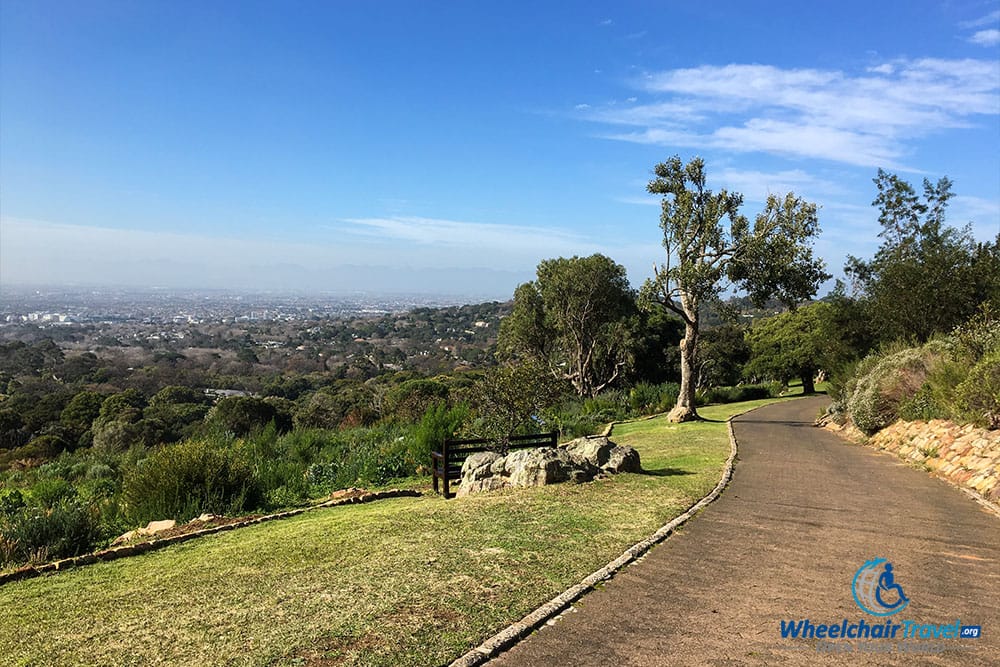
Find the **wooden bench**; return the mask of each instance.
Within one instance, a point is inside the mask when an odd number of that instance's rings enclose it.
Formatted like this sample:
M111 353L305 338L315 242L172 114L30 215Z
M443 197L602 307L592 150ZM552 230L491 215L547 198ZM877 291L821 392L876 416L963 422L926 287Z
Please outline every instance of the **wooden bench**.
M466 459L474 453L497 450L496 441L488 439L445 439L442 445L441 451L431 451L433 486L435 493L441 492L446 499L454 497L450 487L451 481L461 480L461 469ZM556 447L558 432L540 434L512 436L507 440L507 449L512 450L545 447ZM439 492L439 479L443 485Z

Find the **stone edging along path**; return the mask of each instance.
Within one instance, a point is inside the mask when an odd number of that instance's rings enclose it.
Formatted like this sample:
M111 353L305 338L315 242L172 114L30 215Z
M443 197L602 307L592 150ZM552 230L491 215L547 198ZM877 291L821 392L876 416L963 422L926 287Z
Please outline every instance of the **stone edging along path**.
M422 495L419 491L403 489L391 489L384 491L369 492L356 496L330 500L313 506L295 509L204 529L174 536L112 548L55 561L36 566L26 566L7 573L0 573L0 585L14 581L36 577L43 574L64 571L70 568L137 555L201 537L275 520L289 518L309 511L342 505L366 503L389 498L406 497L416 497Z
M683 513L660 528L649 537L633 545L617 558L517 621L450 663L449 667L471 667L485 663L510 648L547 622L561 613L577 600L642 556L654 546L667 538L679 527L720 496L732 478L738 447L731 420L756 408L729 417L727 427L730 443L730 454L725 464L722 476L713 490ZM614 426L612 422L603 435L610 436Z

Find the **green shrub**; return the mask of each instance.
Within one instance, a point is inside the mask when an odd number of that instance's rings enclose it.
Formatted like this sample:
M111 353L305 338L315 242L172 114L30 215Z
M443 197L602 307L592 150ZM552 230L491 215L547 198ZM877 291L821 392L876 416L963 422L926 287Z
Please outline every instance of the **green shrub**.
M600 419L592 415L588 416L571 416L563 419L561 423L560 433L563 439L573 439L596 434L602 431L608 422Z
M47 477L38 481L31 487L30 492L32 503L42 508L52 508L60 502L66 500L71 500L77 496L76 491L70 483L61 477Z
M441 401L447 401L449 394L449 390L447 386L435 380L419 379L405 381L389 390L384 398L383 417L401 421L405 423L412 423L420 420L428 409L433 405Z
M1000 350L1000 313L985 303L978 313L967 322L957 327L951 334L958 356L967 358L974 363Z
M946 419L950 417L950 411L935 399L934 390L929 380L911 397L905 399L899 404L898 414L899 418L906 421L929 421L933 419Z
M628 399L630 408L633 415L649 414L657 411L662 402L664 391L663 389L665 385L657 385L643 382L632 387L629 391ZM676 400L676 394L673 399Z
M958 408L973 422L985 428L994 429L1000 428L1000 349L986 356L972 368L967 377L956 389L956 400Z
M776 382L765 384L753 384L724 387L714 387L696 391L696 398L697 405L703 405L721 403L729 403L764 399L778 395L781 390L781 383Z
M0 515L0 563L35 563L78 555L92 550L101 536L97 512L75 499L62 499L49 509L33 505L27 506L11 513Z
M900 351L877 357L871 361L866 358L859 366L853 391L848 402L848 410L855 425L866 434L870 435L888 426L900 417L900 407L906 401L911 401L924 384L931 369L944 358L944 348L940 343L932 342L920 348L906 348Z
M264 428L277 417L277 411L275 407L263 399L252 397L233 396L220 399L208 414L207 419L237 436L244 436Z
M644 411L657 401L658 395L655 384L645 382L641 382L629 388L628 399L630 411L635 415Z
M291 489L286 486L281 486L268 489L265 494L266 505L272 509L278 509L299 506L306 500L307 494L300 493L298 489ZM302 480L305 481L304 475Z
M262 497L253 468L248 461L245 450L233 447L218 447L205 440L190 440L178 444L165 446L140 463L124 477L123 496L126 514L132 522L140 523L167 518L186 521L204 512L220 514L235 514L261 505Z
M589 399L572 398L566 399L557 405L544 411L536 425L539 429L551 429L559 431L562 439L570 439L598 433L610 422L626 419L633 415L630 404L631 400L630 395L622 391L614 390Z
M24 497L20 490L16 489L6 489L0 493L0 516L12 516L26 506Z
M464 423L470 418L471 410L467 405L462 404L449 408L446 403L440 402L428 408L413 434L412 444L409 450L409 456L414 467L430 465L430 452L439 448L444 440L448 438L454 438Z
M585 399L582 405L581 413L585 415L598 415L606 417L610 420L624 418L629 415L629 396L620 390L608 390L594 397Z
M414 461L411 452L413 445L413 427L388 424L382 424L372 427L327 432L327 439L315 462L306 467L304 474L313 494L324 494L335 489L356 486L374 486L383 485L394 479L413 475L418 462Z

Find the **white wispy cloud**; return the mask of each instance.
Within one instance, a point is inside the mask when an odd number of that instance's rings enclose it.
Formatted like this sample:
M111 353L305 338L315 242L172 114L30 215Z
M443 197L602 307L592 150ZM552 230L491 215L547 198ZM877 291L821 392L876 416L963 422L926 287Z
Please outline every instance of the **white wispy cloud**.
M297 242L279 238L257 238L76 225L5 217L0 220L0 283L75 283L279 287L320 290L380 289L387 292L486 293L498 297L508 294L518 282L530 279L538 262L547 257L598 252L604 244L599 240L588 240L559 229L460 222L410 217L354 219L317 233L313 242Z
M963 22L959 24L961 27L969 29L1000 23L1000 9L991 12L979 18Z
M1000 201L993 199L964 195L957 195L952 199L948 218L956 225L962 225L969 222L973 223L973 232L977 239L986 241L991 240L1000 234Z
M782 194L794 191L797 195L815 198L818 194L829 195L843 194L843 188L835 183L817 177L800 169L786 170L771 172L726 168L711 174L712 180L721 184L729 190L743 193L749 201L764 201L768 194Z
M374 239L404 241L417 244L450 247L488 248L494 253L527 251L536 252L541 248L556 247L563 251L584 250L592 245L591 241L563 229L459 221L403 216L355 218L341 220L348 225L343 229L356 235Z
M627 196L615 197L614 200L618 202L632 205L649 206L659 207L661 204L661 198L653 195L648 195L644 197L638 196Z
M977 116L997 115L1000 89L1000 63L992 60L899 59L872 66L862 73L813 69L789 69L753 64L708 65L651 73L634 85L658 99L647 104L593 109L585 117L595 122L637 129L605 134L608 138L648 144L709 148L737 152L761 152L790 156L824 159L857 166L905 168L900 162L906 151L906 140L942 129L969 126Z
M968 41L974 44L985 46L992 46L1000 44L1000 29L985 29L976 32L968 38Z

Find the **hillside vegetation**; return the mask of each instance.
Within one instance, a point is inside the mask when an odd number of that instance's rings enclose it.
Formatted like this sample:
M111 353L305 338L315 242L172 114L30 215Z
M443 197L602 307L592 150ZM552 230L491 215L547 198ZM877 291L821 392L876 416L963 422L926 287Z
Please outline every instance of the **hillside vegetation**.
M705 495L716 484L730 449L724 419L766 401L705 408L704 416L717 421L676 425L659 418L616 426L614 440L639 449L645 471L581 485L562 485L489 494L448 501L431 496L320 510L288 519L209 537L137 557L0 586L0 654L10 664L82 665L215 664L286 664L403 665L441 664L449 661L618 555Z
M1000 429L1000 317L988 308L946 336L939 336L922 345L912 346L897 344L867 356L833 385L831 392L835 399L830 411L839 422L849 421L869 436L899 420L921 420L944 419L962 423L972 423L987 429Z
M732 242L712 252L743 257L727 271L705 266L703 298L690 300L682 318L671 306L700 271L678 265L660 276L659 290L632 290L623 267L604 255L543 260L534 280L517 287L512 301L360 317L318 315L305 308L270 321L235 315L129 318L109 324L92 319L64 325L31 321L0 327L0 422L0 567L9 568L85 552L149 521L168 518L184 521L201 513L238 514L302 505L346 486L426 485L430 449L445 437L468 434L503 441L509 434L555 430L565 439L595 432L609 421L676 409L686 419L701 405L778 396L795 380L808 391L830 376L838 415L871 432L899 417L943 416L993 427L997 421L997 352L982 332L996 331L1000 306L1000 240L986 244L944 223L951 181L925 182L922 197L906 182L881 170L875 180L882 244L871 259L852 258L844 270L852 280L819 301L808 301L820 273L807 242L817 232L816 208L793 197L771 202L752 224L739 213L739 197L726 196L730 232L701 240L710 246L724 236ZM676 180L664 202L672 223L664 228L666 248L692 248L669 241L693 220L692 195L703 174L697 160L684 172L698 177L694 183L672 167L664 173ZM774 257L801 258L808 279L787 284L781 301L762 300L790 275L756 276L780 268ZM748 296L721 301L724 273L737 280ZM799 228L802 244L784 248L780 229Z

